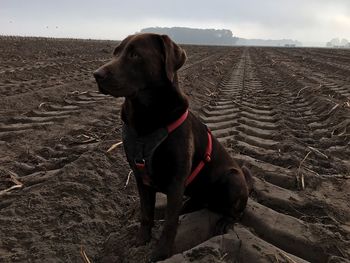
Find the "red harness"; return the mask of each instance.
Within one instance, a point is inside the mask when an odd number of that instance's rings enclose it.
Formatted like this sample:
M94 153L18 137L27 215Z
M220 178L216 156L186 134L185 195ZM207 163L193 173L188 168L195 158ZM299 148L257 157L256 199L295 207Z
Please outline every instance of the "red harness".
M200 172L203 168L205 164L211 161L212 145L212 138L210 130L208 128L207 133L208 137L208 141L205 154L204 157L192 172L188 178L186 179L185 186L189 185L195 178Z
M205 165L207 163L211 161L212 145L212 136L210 131L209 129L207 130L208 140L205 154L203 158L200 162L195 168L185 182L185 186L188 186L195 178L198 175ZM169 134L175 130L177 128L187 119L189 111L187 109L180 117L180 118L166 127L167 130ZM145 163L136 163L136 168L141 171L144 171L145 167ZM143 179L144 183L148 185L150 185L150 179L148 175L146 175Z

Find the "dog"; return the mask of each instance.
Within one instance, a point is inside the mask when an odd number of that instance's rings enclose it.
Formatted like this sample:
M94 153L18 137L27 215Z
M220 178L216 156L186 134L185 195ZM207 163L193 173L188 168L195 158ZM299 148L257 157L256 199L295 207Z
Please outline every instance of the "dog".
M117 97L126 97L122 107L121 116L123 123L123 143L128 161L135 175L140 198L141 216L138 238L140 246L151 240L151 231L153 224L156 192L161 192L167 194L167 206L164 227L159 241L151 255L151 261L161 260L171 256L174 240L176 235L179 216L182 209L184 194L190 198L192 204L205 205L213 211L222 214L223 218L236 219L241 215L246 206L249 193L252 188L252 175L246 167L240 167L230 156L209 130L195 115L188 111L189 102L179 86L177 72L183 65L187 59L185 51L166 35L148 33L131 35L125 39L115 48L111 61L97 69L94 74L100 92Z

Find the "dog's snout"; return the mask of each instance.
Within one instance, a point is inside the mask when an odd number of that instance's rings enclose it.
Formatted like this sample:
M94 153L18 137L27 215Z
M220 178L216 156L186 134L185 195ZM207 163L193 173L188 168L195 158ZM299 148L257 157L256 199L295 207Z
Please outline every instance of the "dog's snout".
M100 68L96 70L93 74L94 76L97 81L102 80L104 80L107 76L108 73L106 69L102 68Z

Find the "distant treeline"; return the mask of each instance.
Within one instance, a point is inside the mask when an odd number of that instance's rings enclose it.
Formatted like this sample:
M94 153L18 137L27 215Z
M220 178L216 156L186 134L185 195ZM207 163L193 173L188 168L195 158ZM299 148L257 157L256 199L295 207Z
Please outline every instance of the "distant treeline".
M346 39L344 39L344 38L340 40L339 38L335 38L330 41L326 43L327 48L328 47L343 48L350 48L350 42Z
M145 28L141 30L141 33L151 33L166 34L170 36L175 42L183 44L213 45L232 45L255 46L301 46L301 43L297 41L288 39L276 40L250 39L246 39L233 36L232 30L224 29L200 29L181 27L174 27L170 28L164 27L151 27L149 28Z
M167 34L176 42L184 44L212 45L233 45L237 42L238 38L234 37L231 31L226 29L217 30L215 29L197 29L181 27L166 28L156 27L152 27L150 28L146 28L141 30L142 33L148 33Z

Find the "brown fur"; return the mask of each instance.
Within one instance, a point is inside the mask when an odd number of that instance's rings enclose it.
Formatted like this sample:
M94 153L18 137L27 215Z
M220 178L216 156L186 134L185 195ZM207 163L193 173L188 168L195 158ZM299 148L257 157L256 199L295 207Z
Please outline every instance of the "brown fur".
M207 129L191 112L185 122L168 136L166 140L158 147L154 154L151 179L153 183L152 187L143 184L141 178L136 176L141 206L141 225L139 233L140 245L150 240L154 217L155 193L159 191L165 193L168 201L164 228L158 244L152 254L152 260L158 260L163 259L171 255L184 194L191 197L192 203L203 205L230 218L237 218L245 208L249 193L252 187L252 179L249 170L245 167L241 169L226 151L222 145L213 137L212 159L190 185L185 188L184 182L194 168L203 158L207 142ZM177 45L166 35L146 34L139 34L126 37L114 51L112 60L98 69L94 74L101 92L117 97L125 97L121 117L125 124L136 130L139 135L146 135L173 122L181 116L188 107L188 100L179 88L176 71L185 63L186 57L185 51Z

